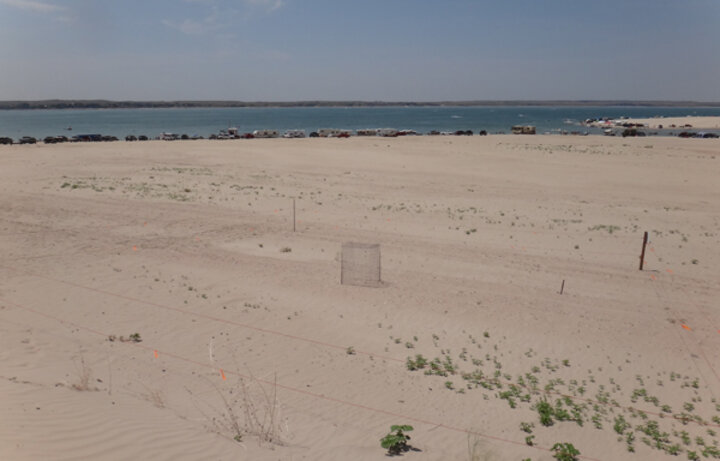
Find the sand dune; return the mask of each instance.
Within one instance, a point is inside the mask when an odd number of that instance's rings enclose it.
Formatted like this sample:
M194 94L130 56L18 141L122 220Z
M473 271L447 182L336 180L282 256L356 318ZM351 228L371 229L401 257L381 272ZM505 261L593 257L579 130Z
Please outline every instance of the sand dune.
M553 459L549 449L557 442L570 442L589 460L676 460L671 451L712 455L720 433L719 312L720 143L711 139L491 136L460 138L250 140L233 142L163 142L0 147L0 459L386 460L379 441L393 423L414 425L408 460ZM369 288L339 285L339 251L347 240L381 244L383 287ZM541 424L537 406L545 398L555 410L551 427ZM651 232L644 272L637 269L643 231ZM406 361L419 355L435 364L411 372ZM297 232L292 231L293 198L296 204Z

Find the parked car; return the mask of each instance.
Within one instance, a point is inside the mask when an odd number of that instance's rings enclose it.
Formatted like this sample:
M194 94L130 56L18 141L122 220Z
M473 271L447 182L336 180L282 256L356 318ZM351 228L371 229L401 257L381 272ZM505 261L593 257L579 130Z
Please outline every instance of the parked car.
M701 137L706 139L709 138L718 138L720 137L718 134L714 133L702 133L702 135ZM700 136L700 133L697 134Z
M57 139L55 137L51 136L48 136L43 139L43 143L46 144L53 144L57 143Z
M133 135L129 135L125 137L125 141L132 142L132 141L136 141L139 139L135 136Z
M250 133L245 133L239 136L241 137L239 138L244 139L253 139L255 138L254 134Z
M20 137L19 144L35 144L37 141L37 139L33 137L27 136L25 136L21 138Z
M96 142L101 141L103 140L103 136L99 134L82 134L80 135L76 135L71 138L71 142Z
M486 130L482 130L478 132L478 135L482 136L486 136L487 135L487 131Z
M148 137L145 135L140 135L139 137L138 135L138 140L141 141L148 141Z
M282 137L285 138L304 138L306 137L305 130L299 129L291 129L293 130L288 130L284 133Z
M312 132L308 135L310 136L308 137L315 138L319 137L319 133L317 132Z
M685 138L691 138L696 136L696 134L692 132L687 132L685 131L678 134L678 137Z
M8 137L0 137L0 145L12 145L13 143L13 139Z

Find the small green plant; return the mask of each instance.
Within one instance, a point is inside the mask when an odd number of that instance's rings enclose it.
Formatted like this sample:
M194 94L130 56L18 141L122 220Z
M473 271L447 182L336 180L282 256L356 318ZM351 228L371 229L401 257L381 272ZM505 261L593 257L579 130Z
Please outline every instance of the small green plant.
M534 427L534 423L522 422L520 424L520 429L524 432L528 433L528 434L532 433Z
M293 252L291 251L293 250L289 247L284 247L280 249L280 252L285 253Z
M411 437L405 433L412 431L413 427L409 425L392 425L388 434L384 437L380 439L382 448L387 449L389 454L396 455L409 450L411 445L407 444Z
M530 435L525 437L525 442L528 446L532 446L534 445L534 441L535 435Z
M356 352L353 346L349 346L346 350L346 354L349 355L355 355L356 353Z
M615 418L614 423L614 429L618 434L623 435L626 429L630 428L630 424L626 421L622 415L620 415Z
M553 419L554 410L551 404L547 400L543 399L537 403L535 408L539 415L540 423L544 426L552 426L554 422Z
M628 432L625 439L626 441L626 447L628 452L635 452L635 447L634 445L635 437L633 432Z
M551 449L554 452L553 457L559 461L575 461L578 459L577 456L580 455L580 451L574 447L571 443L555 443Z
M682 440L685 445L690 445L691 443L691 439L687 431L681 431L680 434L680 436Z
M134 333L129 336L129 340L133 342L138 343L142 341L141 337L139 333Z
M417 354L415 360L413 360L408 356L406 363L408 370L413 371L420 369L422 369L426 367L428 363L427 359L422 356L421 354Z

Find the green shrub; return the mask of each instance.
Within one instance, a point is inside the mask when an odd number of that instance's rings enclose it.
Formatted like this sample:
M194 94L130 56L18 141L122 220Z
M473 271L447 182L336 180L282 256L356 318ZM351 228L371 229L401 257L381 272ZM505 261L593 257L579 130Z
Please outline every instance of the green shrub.
M554 410L551 404L547 400L543 399L536 404L536 411L538 412L540 419L540 423L544 426L552 426L554 422L553 417Z
M577 456L580 455L580 451L575 448L571 443L555 443L551 449L554 453L553 457L559 461L575 461L578 459Z
M389 454L396 455L408 450L410 447L407 442L410 440L410 436L406 435L405 432L409 432L413 430L413 427L408 425L392 425L389 433L384 437L380 439L382 448L387 449Z

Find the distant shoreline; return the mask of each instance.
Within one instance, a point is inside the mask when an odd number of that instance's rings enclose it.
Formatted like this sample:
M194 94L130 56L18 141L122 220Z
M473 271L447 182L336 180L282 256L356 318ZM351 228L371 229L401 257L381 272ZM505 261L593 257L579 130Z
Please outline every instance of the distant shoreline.
M720 107L720 102L678 101L641 101L619 100L496 100L407 102L397 101L289 101L285 102L243 101L201 101L123 101L101 100L39 100L35 101L19 100L17 101L0 101L0 110L85 109L127 109L150 108L291 108L314 107L469 107L475 106L506 107L550 107L554 106L575 107L691 107L695 108L708 107Z

